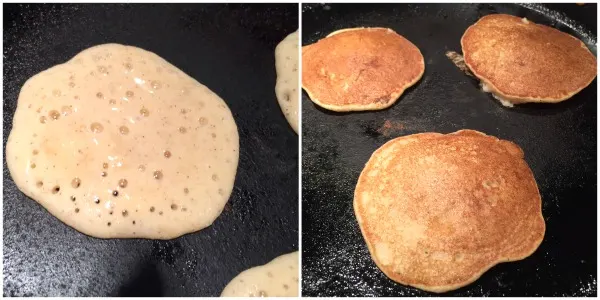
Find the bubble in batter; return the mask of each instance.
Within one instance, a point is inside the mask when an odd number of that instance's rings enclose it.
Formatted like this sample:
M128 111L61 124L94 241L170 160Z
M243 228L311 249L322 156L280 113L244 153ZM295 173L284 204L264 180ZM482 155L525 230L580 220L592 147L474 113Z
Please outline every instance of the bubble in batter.
M90 125L90 130L95 133L101 133L104 129L104 128L100 123L96 122L95 122Z

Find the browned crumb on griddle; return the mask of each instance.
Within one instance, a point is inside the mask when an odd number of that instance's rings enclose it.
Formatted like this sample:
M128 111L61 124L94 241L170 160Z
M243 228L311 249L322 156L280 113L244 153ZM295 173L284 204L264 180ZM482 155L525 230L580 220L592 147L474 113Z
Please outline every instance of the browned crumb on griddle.
M448 51L447 50L446 55L457 67L467 75L469 76L473 76L468 67L464 61L464 59L462 55L454 51Z
M397 132L400 131L404 130L405 128L404 124L400 122L396 122L388 120L386 120L382 126L376 131L384 136L388 137Z

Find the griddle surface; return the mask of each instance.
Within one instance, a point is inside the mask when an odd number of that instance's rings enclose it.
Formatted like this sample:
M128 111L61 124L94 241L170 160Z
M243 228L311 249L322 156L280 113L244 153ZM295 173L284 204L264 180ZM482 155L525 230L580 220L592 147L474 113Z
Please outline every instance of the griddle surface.
M40 206L17 190L4 163L4 296L218 296L228 281L244 269L267 262L279 255L298 249L298 137L289 126L277 103L274 90L275 84L274 48L281 40L298 28L298 5L215 5L193 4L146 5L94 4L70 5L4 4L4 148L10 130L20 88L29 77L54 65L64 62L87 47L112 42L136 46L154 52L208 87L226 101L234 116L240 135L240 159L233 193L222 215L209 228L169 241L157 241L136 239L104 240L88 237L66 226Z
M393 4L359 5L303 5L303 45L310 44L336 30L354 27L389 27L413 42L422 52L426 64L424 77L389 109L374 112L336 113L317 108L303 92L302 206L303 296L418 296L435 295L417 289L394 283L379 270L371 259L353 212L353 192L360 173L372 153L390 139L419 132L435 132L448 133L467 128L476 130L515 142L523 148L526 160L532 169L540 189L547 228L544 241L533 255L523 261L501 264L491 269L473 284L443 295L464 296L555 296L570 295L589 296L596 295L597 233L596 159L597 139L597 80L569 101L553 105L525 105L512 109L503 107L489 95L480 91L476 81L464 75L444 55L449 49L461 52L460 39L466 28L484 15L497 12L522 16L539 23L550 25L579 37L589 44L596 43L596 5L573 8L570 13L579 9L593 12L593 20L585 19L591 32L558 14L538 6L524 7L506 4L443 4L419 5Z

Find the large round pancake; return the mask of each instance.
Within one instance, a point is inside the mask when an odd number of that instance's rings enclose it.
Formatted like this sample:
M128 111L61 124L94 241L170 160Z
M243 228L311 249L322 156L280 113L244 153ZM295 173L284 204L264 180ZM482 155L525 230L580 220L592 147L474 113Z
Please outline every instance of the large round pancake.
M515 144L472 130L462 130L451 134L425 133L406 136L391 140L374 152L360 175L354 197L354 210L364 238L375 263L388 277L397 282L433 292L443 292L459 288L473 282L494 265L503 262L519 260L531 255L541 243L545 232L545 224L541 211L541 199L533 174L524 160L522 150Z
M99 238L140 238L169 239L207 227L220 215L232 191L238 162L239 142L237 127L230 111L225 102L209 89L157 55L139 48L114 44L105 44L84 50L65 63L53 67L30 78L21 89L11 131L6 148L7 164L16 186L29 197L38 202L61 221L83 233Z
M490 91L513 103L538 102L554 103L569 99L591 83L597 74L597 65L596 58L582 41L568 34L548 26L536 24L525 19L509 15L499 14L486 15L466 30L461 40L462 49L465 62L472 72L485 84Z
M377 110L386 108L395 103L405 90L416 83L424 73L424 59L418 48L408 40L390 29L384 28L351 28L334 32L315 43L302 47L302 85L314 103L324 108L335 111L348 111Z

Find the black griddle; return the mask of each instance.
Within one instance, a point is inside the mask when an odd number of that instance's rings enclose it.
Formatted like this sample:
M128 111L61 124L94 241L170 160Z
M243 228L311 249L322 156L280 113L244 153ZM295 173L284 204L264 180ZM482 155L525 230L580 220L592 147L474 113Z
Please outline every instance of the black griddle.
M91 46L112 42L136 46L154 52L211 89L226 101L238 126L240 138L240 159L233 193L222 215L209 228L169 241L158 241L139 239L97 239L84 235L65 225L17 189L4 163L4 254L3 258L4 296L218 296L228 281L244 269L266 263L279 255L298 250L298 138L287 122L279 107L274 91L276 76L274 61L274 50L277 44L298 27L298 4L271 5L137 4L130 5L112 4L4 4L4 148L10 131L20 88L29 77L54 65L65 62L79 52Z
M504 13L526 17L535 22L552 26L581 38L596 54L596 4L577 6L573 4L558 6L499 4L314 4L303 6L302 29L303 45L314 43L335 30L354 27L389 27L413 42L421 50L426 63L424 76L416 85L405 92L396 104L385 110L371 112L337 113L318 108L303 92L302 205L303 296L419 296L438 295L395 283L386 277L372 261L356 220L352 206L354 189L360 173L372 153L387 141L396 137L423 132L449 133L465 128L478 130L516 143L522 147L539 186L547 229L543 242L536 252L525 260L497 265L472 284L444 295L459 296L593 296L597 294L596 274L597 270L597 80L571 99L559 104L522 105L512 109L503 107L489 95L480 91L477 81L463 74L444 54L450 49L461 53L460 39L465 30L482 16L493 13Z

